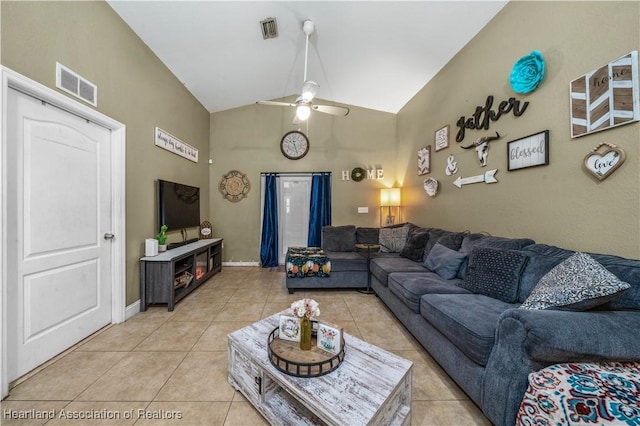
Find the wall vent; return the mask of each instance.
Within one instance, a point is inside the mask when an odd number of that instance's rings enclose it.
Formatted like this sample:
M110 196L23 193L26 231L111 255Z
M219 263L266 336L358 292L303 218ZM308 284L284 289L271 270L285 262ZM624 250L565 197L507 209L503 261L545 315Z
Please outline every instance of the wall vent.
M263 38L264 39L269 39L278 37L278 31L276 18L267 18L260 22Z
M96 107L97 107L97 86L63 65L59 63L56 63L56 87Z

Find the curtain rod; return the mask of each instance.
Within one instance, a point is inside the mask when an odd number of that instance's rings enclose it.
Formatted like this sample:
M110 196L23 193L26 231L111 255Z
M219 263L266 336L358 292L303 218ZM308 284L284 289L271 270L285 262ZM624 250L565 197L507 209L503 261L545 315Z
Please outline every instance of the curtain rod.
M261 172L261 176L268 175L299 175L304 176L316 174L330 174L333 172L327 171L317 171L313 172Z

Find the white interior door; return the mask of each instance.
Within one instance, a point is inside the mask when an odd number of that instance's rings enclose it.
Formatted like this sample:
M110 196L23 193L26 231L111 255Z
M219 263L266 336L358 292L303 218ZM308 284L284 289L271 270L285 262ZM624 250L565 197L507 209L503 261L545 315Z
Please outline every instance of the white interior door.
M112 231L110 130L10 88L7 94L7 160L6 164L7 210L7 371L9 380L14 380L112 321L111 241L104 238Z
M312 178L311 176L296 177L290 176L280 176L279 183L279 263L284 264L288 247L299 246L307 246L309 221L310 197Z

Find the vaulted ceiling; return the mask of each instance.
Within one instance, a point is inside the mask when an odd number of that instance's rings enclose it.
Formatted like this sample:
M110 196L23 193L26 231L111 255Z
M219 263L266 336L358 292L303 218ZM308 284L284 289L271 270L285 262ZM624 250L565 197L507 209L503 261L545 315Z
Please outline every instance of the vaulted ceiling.
M320 84L318 97L329 101L396 113L466 44L500 11L507 1L190 1L119 1L109 0L109 4L200 102L212 113L254 103L259 100L269 100L300 94L303 82L305 47L305 35L302 31L302 23L309 18L316 26L310 39L307 78ZM260 22L266 18L276 18L279 34L277 38L263 40Z

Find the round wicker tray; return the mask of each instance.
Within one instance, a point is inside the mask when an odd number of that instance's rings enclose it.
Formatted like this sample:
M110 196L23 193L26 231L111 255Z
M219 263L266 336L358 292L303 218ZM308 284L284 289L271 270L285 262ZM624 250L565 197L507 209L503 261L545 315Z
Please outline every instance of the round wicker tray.
M312 346L311 350L304 351L299 348L299 342L284 340L279 338L279 329L277 326L270 334L268 340L268 354L270 362L280 371L289 375L300 377L317 377L325 375L337 369L344 359L345 354L343 341L341 347L341 351L335 355L318 348L316 345L316 338L312 336Z

